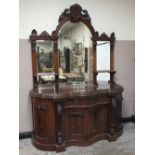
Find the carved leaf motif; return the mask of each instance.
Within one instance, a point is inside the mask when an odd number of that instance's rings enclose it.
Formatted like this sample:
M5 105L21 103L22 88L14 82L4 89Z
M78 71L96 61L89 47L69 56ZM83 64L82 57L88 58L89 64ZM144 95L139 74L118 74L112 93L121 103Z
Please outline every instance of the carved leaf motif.
M81 12L82 10L82 9L80 5L77 4L70 7L70 14L74 17L79 17L83 14Z
M81 6L79 4L75 4L71 6L70 9L65 9L64 11L59 18L59 22L61 22L64 18L69 17L72 23L73 22L78 22L82 17L82 19L90 21L90 17L87 11L88 10L83 10Z

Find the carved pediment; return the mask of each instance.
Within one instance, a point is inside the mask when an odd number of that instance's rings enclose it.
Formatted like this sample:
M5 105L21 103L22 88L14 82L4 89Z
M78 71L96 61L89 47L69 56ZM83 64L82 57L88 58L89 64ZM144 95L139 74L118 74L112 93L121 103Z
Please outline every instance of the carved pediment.
M33 29L31 33L30 39L34 41L37 40L51 40L51 36L45 31L41 32L42 33L38 35L37 31L34 29Z
M47 31L42 31L44 32L41 32L40 36L50 36Z
M99 38L101 40L109 40L109 37L106 35L108 34L102 33Z
M69 9L65 9L64 11L59 18L59 22L60 22L65 18L70 18L71 22L77 22L81 19L82 19L86 20L91 21L90 17L87 11L88 10L83 10L81 6L79 4L76 4L72 5Z
M93 40L98 41L110 41L111 37L110 39L106 33L102 33L100 36L99 33L96 31L93 37Z

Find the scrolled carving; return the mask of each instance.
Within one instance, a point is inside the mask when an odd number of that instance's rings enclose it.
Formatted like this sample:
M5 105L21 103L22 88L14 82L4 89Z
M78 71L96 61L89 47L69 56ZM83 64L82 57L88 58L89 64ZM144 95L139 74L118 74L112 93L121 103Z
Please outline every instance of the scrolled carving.
M88 17L90 20L90 17L87 10L84 10L82 11L83 17L87 19Z
M59 18L59 23L65 18L70 18L71 22L77 22L81 20L79 19L83 19L86 20L91 21L90 17L87 11L88 10L83 10L81 6L77 4L72 5L69 9L65 9L64 11Z

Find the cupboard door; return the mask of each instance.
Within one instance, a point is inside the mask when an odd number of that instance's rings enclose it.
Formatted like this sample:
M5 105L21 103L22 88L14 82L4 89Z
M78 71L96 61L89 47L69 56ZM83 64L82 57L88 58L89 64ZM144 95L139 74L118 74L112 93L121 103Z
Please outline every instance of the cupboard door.
M63 136L64 140L84 140L89 139L97 134L103 134L108 132L109 124L109 105L101 105L93 108L80 109L73 108L65 110L64 109L63 116Z
M86 138L87 132L87 125L86 127L87 119L87 112L85 110L81 109L68 109L63 112L63 136L64 140L84 140Z
M41 142L42 143L54 143L56 142L55 129L55 116L54 105L51 101L47 100L40 99L37 99L33 100L33 119L34 131L34 135L37 141Z
M93 116L92 125L92 132L97 133L104 133L108 132L109 120L109 105L104 105L96 107L92 110L92 118Z

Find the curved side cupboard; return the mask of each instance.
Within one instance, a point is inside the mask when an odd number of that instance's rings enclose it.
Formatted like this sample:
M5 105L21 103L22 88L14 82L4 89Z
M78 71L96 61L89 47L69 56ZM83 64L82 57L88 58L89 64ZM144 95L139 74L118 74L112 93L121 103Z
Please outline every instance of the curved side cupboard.
M82 9L81 5L75 4L68 9L65 9L63 13L59 16L58 25L51 35L44 31L39 35L38 35L36 30L32 30L30 37L32 52L33 89L31 92L33 119L33 134L32 143L38 148L42 150L55 151L59 152L64 151L66 147L71 145L82 146L86 146L94 143L99 140L107 139L109 141L114 141L121 135L123 130L121 122L122 114L122 94L123 88L114 82L114 75L116 71L114 69L114 50L115 36L113 32L109 38L104 32L100 35L94 28L91 23L91 19L87 11Z

